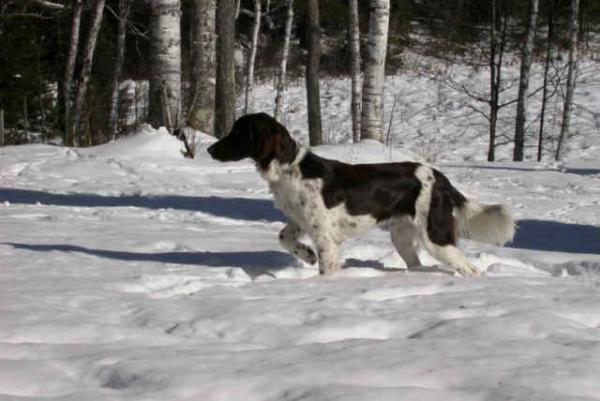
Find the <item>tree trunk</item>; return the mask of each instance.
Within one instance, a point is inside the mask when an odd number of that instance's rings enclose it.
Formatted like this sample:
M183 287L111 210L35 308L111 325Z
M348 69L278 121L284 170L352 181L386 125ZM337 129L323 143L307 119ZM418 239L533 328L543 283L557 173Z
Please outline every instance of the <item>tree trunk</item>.
M349 35L350 41L351 63L351 91L352 95L351 100L352 127L353 141L356 142L360 141L361 121L361 76L360 41L360 28L359 21L358 0L350 0L350 19Z
M289 54L290 41L294 14L293 7L293 0L288 0L287 9L287 15L284 40L280 65L277 83L277 90L275 102L275 119L281 121L283 113L283 105L284 101L287 71L287 62Z
M124 62L125 54L126 24L130 9L130 0L119 0L119 18L117 44L117 54L113 76L111 92L110 108L108 128L108 135L112 136L112 140L115 140L117 136L118 126L119 104L119 85L121 78L122 67Z
M105 0L96 0L94 6L94 12L90 29L83 55L82 68L73 109L73 127L78 137L84 138L84 133L81 126L82 115L93 62L93 58L98 36L100 29L104 10Z
M548 93L548 76L551 62L553 55L552 55L554 32L554 20L557 4L557 0L553 0L549 10L548 19L546 51L544 70L542 100L540 115L540 122L538 140L537 160L539 163L542 159L545 116Z
M369 24L369 34L366 52L363 87L361 133L361 139L374 139L384 143L383 115L384 109L383 95L384 93L385 71L385 64L387 49L387 42L389 22L390 0L372 0Z
M573 98L575 87L575 83L577 64L577 46L578 20L579 0L571 0L571 8L569 26L569 53L568 72L566 93L563 111L563 116L560 133L558 141L555 160L562 160L565 152L564 148L569 135L571 114L573 103Z
M523 161L524 157L525 130L526 120L527 95L529 84L529 79L533 53L539 0L530 0L528 22L523 45L521 50L522 54L518 95L516 116L515 135L515 140L513 156L513 161Z
M151 37L150 44L150 71L148 117L149 123L155 127L165 126L171 133L179 126L182 118L181 113L181 46L180 23L181 10L179 0L151 0L150 32Z
M71 113L72 105L72 92L73 78L79 42L79 37L81 17L83 6L82 0L73 0L73 13L68 53L67 57L63 82L63 109L65 113L64 118L64 128L63 145L68 146L73 144L72 119Z
M247 63L245 103L245 114L253 112L254 106L254 73L255 63L258 45L258 41L260 29L261 17L261 0L254 0L254 20L251 45L250 52Z
M216 50L217 66L215 97L215 116L214 133L216 137L221 138L228 134L234 121L235 115L235 102L236 98L235 81L235 62L234 58L235 36L235 0L217 0L216 24L217 34Z
M23 125L25 132L26 136L30 130L29 121L28 103L27 94L23 94Z
M0 109L0 146L4 146L5 145L5 141L4 122L4 110L2 109Z
M491 12L490 35L490 56L489 60L490 72L490 97L489 102L490 112L490 116L488 156L488 161L495 161L496 133L497 129L498 113L501 107L499 100L500 90L502 79L502 73L503 57L507 39L507 30L508 20L507 16L502 16L498 19L498 11L496 0L492 0ZM500 37L498 40L497 31L498 20L500 21L501 29Z
M306 68L306 84L308 112L309 138L309 142L312 147L323 143L320 101L319 70L320 60L321 54L320 39L319 5L317 0L307 0L307 34L308 56Z
M194 0L194 13L192 27L192 50L191 61L192 65L191 82L192 91L187 124L206 133L213 133L215 88L214 82L215 74L215 22L216 0Z

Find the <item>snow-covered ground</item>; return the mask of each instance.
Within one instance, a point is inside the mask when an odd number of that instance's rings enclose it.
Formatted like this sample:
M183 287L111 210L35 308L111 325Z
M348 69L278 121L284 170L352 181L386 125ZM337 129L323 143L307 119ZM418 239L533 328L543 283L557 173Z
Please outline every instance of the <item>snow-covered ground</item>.
M137 135L87 150L38 145L0 148L0 399L253 401L258 400L445 400L524 400L531 401L600 400L600 141L586 135L584 154L582 135L572 142L570 157L565 163L482 163L486 139L476 142L473 135L452 136L453 125L438 122L441 138L426 139L436 146L437 164L460 189L485 201L509 203L520 222L516 240L504 249L465 241L461 246L485 275L481 280L453 277L437 272L408 272L391 246L385 226L345 245L346 268L335 277L318 277L316 268L302 265L280 248L276 239L284 220L250 162L220 164L210 160L204 149L213 139L200 135L197 159L182 159L178 142L164 132L143 127ZM352 162L430 158L424 144L410 142L419 136L417 122L409 119L395 127L395 146L390 149L371 142L320 147L316 152ZM328 132L343 131L349 124L342 89L348 82L330 81L333 97L325 101L334 124ZM301 140L306 136L301 99L288 115L288 126ZM269 110L272 89L267 84L259 89L259 108ZM414 91L411 103L400 108L415 107L424 94ZM423 127L433 127L431 113L423 112ZM426 264L437 264L428 255L421 255ZM301 89L291 89L292 104Z

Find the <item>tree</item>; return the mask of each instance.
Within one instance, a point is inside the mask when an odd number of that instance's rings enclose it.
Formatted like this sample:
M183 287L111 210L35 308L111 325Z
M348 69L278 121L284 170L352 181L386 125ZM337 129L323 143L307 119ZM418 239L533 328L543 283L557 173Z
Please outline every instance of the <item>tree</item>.
M192 40L191 47L191 102L188 115L187 123L193 127L208 133L213 133L215 87L214 83L215 73L215 24L216 0L193 0L193 19L191 29Z
M307 29L306 38L308 50L308 57L306 67L306 83L309 133L309 142L312 147L323 143L321 115L320 100L319 70L321 54L320 39L319 5L317 0L307 0Z
M519 86L517 105L515 132L515 140L513 156L513 161L523 161L524 157L525 128L526 122L526 102L529 85L529 78L533 54L533 49L535 37L539 0L530 0L529 5L528 22L523 45L521 49L521 64Z
M151 125L156 127L165 126L171 132L180 125L181 117L181 45L180 22L181 11L179 0L151 0L150 6L151 10L150 23L150 65L149 114L148 119Z
M554 20L558 3L558 0L552 0L548 8L547 32L546 45L546 52L544 66L542 90L542 101L540 115L540 121L538 139L537 162L541 161L543 149L544 127L546 107L548 98L549 71L551 62L553 55L554 25Z
M72 111L72 92L73 78L79 43L81 16L83 8L83 4L82 0L73 0L72 5L72 19L69 46L63 81L63 108L65 113L64 122L64 132L63 141L66 146L72 144L73 131L71 109Z
M351 100L352 130L354 143L360 141L361 120L361 70L360 47L360 28L359 21L358 0L349 0L350 21L349 32L351 59L351 91L352 95Z
M368 42L366 52L364 73L362 107L361 134L361 139L373 139L384 142L383 118L384 104L383 100L385 75L385 65L387 50L387 43L389 22L390 4L390 0L371 0L371 8L369 22L369 29Z
M579 0L571 0L570 6L569 33L569 50L568 73L566 87L566 92L563 110L563 117L561 127L555 158L558 161L563 160L565 143L569 135L571 113L573 105L573 97L575 89L575 84L577 64L577 45L578 23Z
M499 96L501 91L503 58L507 40L507 31L508 19L506 15L502 12L502 8L498 8L496 0L492 0L490 30L490 50L488 63L490 68L490 96L488 102L490 110L489 119L489 128L488 161L495 161L496 134L498 115L500 109L509 103L499 104ZM500 38L498 38L497 25L501 26ZM497 18L500 11L500 19Z
M83 109L86 97L93 61L94 53L103 15L105 0L95 0L92 22L83 55L82 67L73 109L73 126L75 131L80 138L83 137L81 124Z
M119 9L117 43L117 56L115 62L115 67L113 75L113 80L111 89L110 108L108 126L108 137L112 137L112 141L116 139L118 128L119 94L119 86L121 78L122 67L124 62L125 56L126 24L131 7L130 0L119 0Z
M234 48L235 44L235 29L236 9L235 0L217 0L216 24L217 34L216 50L217 66L215 97L215 109L214 114L215 118L214 131L214 135L219 138L226 136L234 122L235 114L235 102L236 98Z
M245 105L245 113L249 113L253 111L254 107L254 70L257 51L261 20L261 0L254 0L254 19L251 44L249 56L247 61L246 82Z
M284 95L286 83L287 69L287 64L289 53L291 34L294 15L293 6L293 0L288 0L287 5L287 15L286 20L284 40L277 82L274 114L276 119L281 121L283 110Z

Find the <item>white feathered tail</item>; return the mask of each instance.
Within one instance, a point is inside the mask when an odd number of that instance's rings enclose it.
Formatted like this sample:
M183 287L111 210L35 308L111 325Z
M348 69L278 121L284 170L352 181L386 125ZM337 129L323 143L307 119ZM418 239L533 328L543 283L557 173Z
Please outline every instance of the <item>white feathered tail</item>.
M461 207L457 208L458 232L460 237L471 239L481 242L496 245L503 245L513 239L515 233L516 227L511 211L506 205L497 204L487 205L483 205L472 199L468 199Z

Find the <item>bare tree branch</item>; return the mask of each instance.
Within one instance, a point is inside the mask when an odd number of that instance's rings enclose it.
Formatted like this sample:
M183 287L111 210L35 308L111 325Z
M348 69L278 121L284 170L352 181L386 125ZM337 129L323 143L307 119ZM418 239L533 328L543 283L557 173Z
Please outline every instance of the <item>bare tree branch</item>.
M467 107L483 116L487 121L490 121L490 116L480 109L470 104L467 104Z
M29 0L33 3L41 7L54 10L62 10L66 9L64 4L56 3L44 0Z

